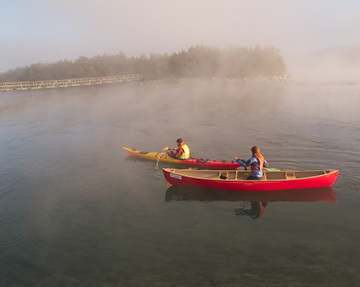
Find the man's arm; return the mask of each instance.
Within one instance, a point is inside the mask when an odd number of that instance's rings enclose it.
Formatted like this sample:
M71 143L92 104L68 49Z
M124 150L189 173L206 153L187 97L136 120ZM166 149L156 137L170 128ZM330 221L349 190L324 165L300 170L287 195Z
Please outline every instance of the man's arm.
M176 148L176 152L172 155L176 158L179 158L180 156L184 151L180 146L177 150Z

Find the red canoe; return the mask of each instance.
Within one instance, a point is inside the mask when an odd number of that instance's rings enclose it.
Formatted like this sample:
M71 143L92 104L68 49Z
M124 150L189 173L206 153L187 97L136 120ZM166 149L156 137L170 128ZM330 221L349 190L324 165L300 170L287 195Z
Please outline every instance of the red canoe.
M264 171L264 177L260 180L245 180L249 175L249 171L239 170L203 170L181 169L164 168L163 171L166 181L172 185L215 189L222 190L247 191L268 191L279 190L302 189L324 187L331 186L335 181L338 174L338 170L301 170L297 171L293 170Z

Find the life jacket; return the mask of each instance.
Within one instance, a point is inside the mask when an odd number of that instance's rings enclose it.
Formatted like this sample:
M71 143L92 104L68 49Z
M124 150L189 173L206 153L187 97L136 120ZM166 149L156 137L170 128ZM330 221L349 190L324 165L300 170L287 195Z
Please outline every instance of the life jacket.
M185 144L181 145L181 147L183 150L184 151L180 154L179 159L189 159L190 157L190 151L189 147Z
M258 164L252 164L251 167L251 172L252 174L256 174L256 172L262 172L263 170L264 161L263 161L258 157L255 158L258 160ZM257 168L259 169L256 169Z

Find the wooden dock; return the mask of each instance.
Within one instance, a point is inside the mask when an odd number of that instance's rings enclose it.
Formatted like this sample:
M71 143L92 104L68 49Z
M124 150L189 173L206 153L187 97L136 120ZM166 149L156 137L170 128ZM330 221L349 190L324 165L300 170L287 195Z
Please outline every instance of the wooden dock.
M105 84L126 82L135 81L146 80L148 76L141 74L128 74L130 75L111 76L99 77L87 78L65 79L57 80L35 81L13 82L0 82L0 91L23 90L33 89L56 88L74 87L81 86L96 85Z

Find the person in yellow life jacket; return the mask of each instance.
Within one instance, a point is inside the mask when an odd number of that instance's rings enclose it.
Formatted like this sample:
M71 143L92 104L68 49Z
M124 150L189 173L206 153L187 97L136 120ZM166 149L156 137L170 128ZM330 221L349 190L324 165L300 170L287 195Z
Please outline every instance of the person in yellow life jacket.
M245 166L243 167L249 166L251 167L250 174L250 176L246 179L249 180L258 180L262 178L263 174L263 167L267 167L268 163L264 158L260 151L260 149L256 146L251 147L252 156L250 159L245 162L242 161L235 156L234 158L240 165Z
M189 159L190 157L190 151L189 147L185 144L183 139L182 138L178 138L176 142L177 142L178 147L175 149L170 148L168 153L170 157L180 159Z

